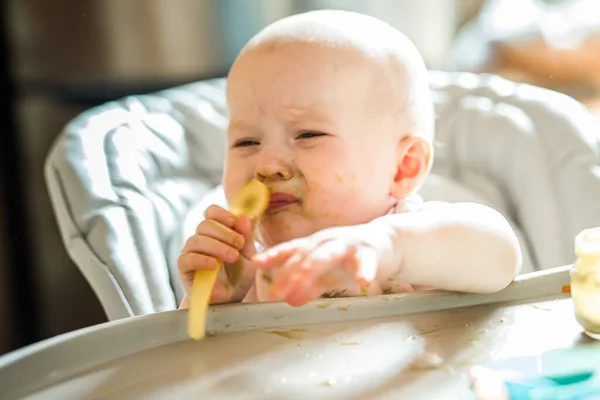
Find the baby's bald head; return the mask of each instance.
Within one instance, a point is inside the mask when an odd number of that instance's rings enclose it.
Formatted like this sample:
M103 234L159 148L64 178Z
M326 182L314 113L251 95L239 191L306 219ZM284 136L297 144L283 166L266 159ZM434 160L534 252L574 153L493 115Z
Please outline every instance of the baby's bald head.
M406 132L424 137L429 141L433 141L434 122L433 108L429 90L427 71L422 58L415 46L404 34L388 24L374 17L352 12L336 10L320 10L295 15L281 19L266 27L249 41L240 54L232 70L248 56L255 54L268 54L284 48L295 48L304 55L332 63L332 67L339 70L351 63L357 63L364 75L373 74L369 84L373 98L369 102L380 114L389 111L396 114L402 122L406 123ZM358 80L358 76L350 76L347 84L352 85ZM311 61L297 56L299 63Z
M386 214L396 202L413 193L423 181L431 164L431 144L433 133L433 113L425 66L416 49L406 37L385 23L371 17L343 11L317 11L284 18L267 27L249 41L232 66L227 83L227 104L229 113L228 142L224 182L226 196L231 199L252 177L265 181L272 193L284 193L298 199L293 205L264 216L259 224L264 243L273 244L308 235L327 227L365 223Z

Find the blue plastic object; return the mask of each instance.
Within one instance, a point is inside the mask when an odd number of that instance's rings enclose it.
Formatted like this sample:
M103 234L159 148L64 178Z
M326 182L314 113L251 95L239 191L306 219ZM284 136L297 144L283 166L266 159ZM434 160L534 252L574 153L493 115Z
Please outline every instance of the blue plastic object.
M571 375L563 375L558 378L541 376L542 377L526 378L506 382L510 400L583 400L600 399L600 377L593 371L582 372L578 371Z
M498 372L503 376L510 400L600 400L600 345L590 345L556 350L533 356L509 359L485 367Z

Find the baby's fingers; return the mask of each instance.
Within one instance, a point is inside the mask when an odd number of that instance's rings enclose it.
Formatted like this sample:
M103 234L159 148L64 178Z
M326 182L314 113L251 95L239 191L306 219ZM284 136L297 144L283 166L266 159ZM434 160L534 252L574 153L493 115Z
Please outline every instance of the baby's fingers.
M195 271L199 269L212 269L216 268L219 264L216 258L208 255L192 252L187 252L181 254L178 259L177 263L180 274L192 278Z
M276 296L284 297L289 304L295 306L302 305L318 297L326 291L345 286L352 282L352 274L346 271L347 266L344 262L350 254L354 253L354 246L349 246L345 243L340 241L330 241L322 244L296 262L292 262L293 257L289 259L273 281L272 290Z
M216 258L196 253L183 253L178 260L178 264L180 275L180 279L189 297L191 293L196 271L202 269L214 269L222 265ZM225 303L229 301L232 295L231 288L227 281L227 277L224 268L220 267L218 273L218 277L212 290L210 301L211 304ZM189 300L181 304L180 308L189 308Z
M184 247L183 254L190 253L194 253L219 259L230 263L236 261L239 255L239 253L237 249L216 239L210 237L198 235L192 235L187 241Z
M212 238L221 242L229 245L239 250L243 248L245 241L245 239L243 235L215 220L205 220L199 224L196 230L196 236Z
M295 240L272 247L268 250L253 257L253 260L256 264L258 268L265 269L279 268L295 253L300 249L301 245L300 240Z
M234 214L216 205L212 205L207 208L205 215L206 220L213 220L218 222L224 225L229 228L234 228L236 223L237 219Z

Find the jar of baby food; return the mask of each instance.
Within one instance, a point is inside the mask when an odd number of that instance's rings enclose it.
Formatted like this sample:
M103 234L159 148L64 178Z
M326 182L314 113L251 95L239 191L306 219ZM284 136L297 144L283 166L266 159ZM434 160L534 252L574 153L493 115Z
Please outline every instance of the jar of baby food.
M571 287L571 294L576 318L579 323L584 329L586 334L595 339L600 340L600 227L587 229L578 234L575 239L575 252L577 259L570 273Z

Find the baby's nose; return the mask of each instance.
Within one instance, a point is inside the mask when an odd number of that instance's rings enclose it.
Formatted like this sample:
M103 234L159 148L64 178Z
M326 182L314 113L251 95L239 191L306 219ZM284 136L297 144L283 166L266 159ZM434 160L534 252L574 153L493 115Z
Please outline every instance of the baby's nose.
M285 157L281 154L272 153L270 154L264 154L260 159L255 171L255 178L261 181L270 180L286 180L291 179L294 175L294 171L293 164L290 157Z

